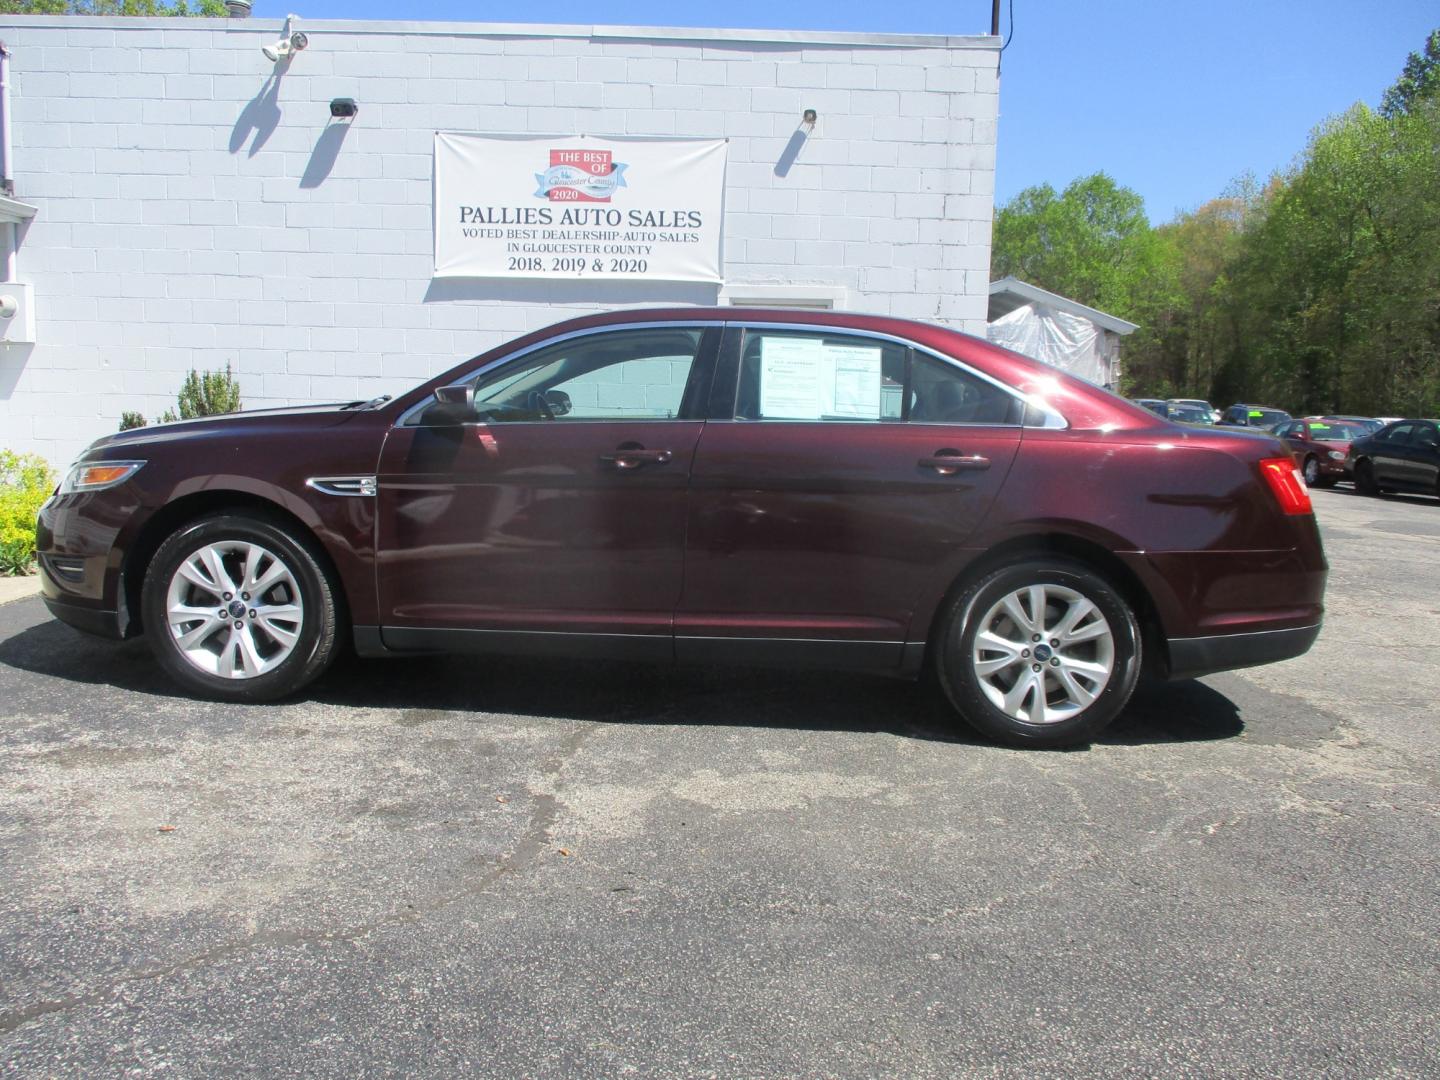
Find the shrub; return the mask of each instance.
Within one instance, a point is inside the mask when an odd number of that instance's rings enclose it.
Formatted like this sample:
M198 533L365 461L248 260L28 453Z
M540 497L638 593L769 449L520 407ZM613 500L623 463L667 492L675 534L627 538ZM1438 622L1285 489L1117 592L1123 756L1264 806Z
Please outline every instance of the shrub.
M29 573L35 556L36 519L40 508L55 487L55 477L48 463L37 455L0 451L0 574L15 575Z
M181 420L236 412L241 404L240 390L228 363L223 372L217 371L201 374L192 368L178 394L179 416Z
M228 363L223 371L208 371L202 374L192 368L181 387L177 400L179 411L169 407L158 417L157 422L163 424L238 411L241 404L240 389ZM119 430L123 431L146 426L147 420L139 412L123 411Z

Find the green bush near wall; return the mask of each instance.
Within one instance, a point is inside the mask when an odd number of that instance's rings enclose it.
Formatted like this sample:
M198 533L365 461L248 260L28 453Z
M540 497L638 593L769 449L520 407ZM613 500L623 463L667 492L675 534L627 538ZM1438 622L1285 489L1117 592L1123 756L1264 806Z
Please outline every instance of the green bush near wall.
M49 464L37 455L0 451L0 575L15 575L29 573L35 557L36 519L40 508L53 491L56 481Z

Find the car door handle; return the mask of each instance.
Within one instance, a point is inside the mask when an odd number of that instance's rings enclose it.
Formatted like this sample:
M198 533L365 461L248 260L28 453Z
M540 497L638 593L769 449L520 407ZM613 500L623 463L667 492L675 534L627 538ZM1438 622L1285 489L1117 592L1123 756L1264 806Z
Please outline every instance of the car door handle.
M601 455L599 459L601 464L618 470L631 471L648 464L662 465L671 462L674 453L669 450L648 450L637 444L621 444L613 454Z
M942 476L951 476L963 471L978 471L990 468L992 460L981 455L963 455L960 451L947 449L939 451L933 456L920 458L918 462L919 467L932 469Z

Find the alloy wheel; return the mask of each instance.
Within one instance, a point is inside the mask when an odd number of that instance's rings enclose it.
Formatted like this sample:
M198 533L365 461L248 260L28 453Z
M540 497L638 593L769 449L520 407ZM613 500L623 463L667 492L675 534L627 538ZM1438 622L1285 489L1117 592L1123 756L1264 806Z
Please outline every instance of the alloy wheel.
M251 679L274 670L292 654L300 637L304 614L303 602L294 571L271 550L245 540L211 542L184 557L170 578L166 599L166 619L178 650L190 664L206 674L229 679Z
M1038 584L1015 590L995 602L981 619L970 658L978 682L986 697L1006 715L1030 724L1054 724L1071 719L1087 709L1103 693L1113 674L1116 654L1114 632L1098 606L1077 590L1056 584Z

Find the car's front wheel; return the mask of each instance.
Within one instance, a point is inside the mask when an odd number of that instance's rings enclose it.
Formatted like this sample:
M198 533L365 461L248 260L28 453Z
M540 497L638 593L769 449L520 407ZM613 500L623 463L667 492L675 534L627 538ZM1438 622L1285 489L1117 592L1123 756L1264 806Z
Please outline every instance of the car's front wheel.
M258 516L223 514L191 521L165 540L149 564L142 591L142 616L153 653L172 678L201 695L239 701L269 701L294 692L322 673L336 655L338 617L335 587L310 544L278 522Z
M1133 693L1141 668L1141 634L1133 608L1109 581L1082 563L1035 558L982 575L959 592L949 607L936 653L939 678L953 705L967 722L985 735L1015 744L1036 747L1064 746L1093 739L1119 714Z

